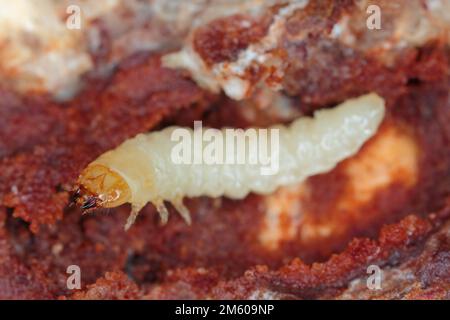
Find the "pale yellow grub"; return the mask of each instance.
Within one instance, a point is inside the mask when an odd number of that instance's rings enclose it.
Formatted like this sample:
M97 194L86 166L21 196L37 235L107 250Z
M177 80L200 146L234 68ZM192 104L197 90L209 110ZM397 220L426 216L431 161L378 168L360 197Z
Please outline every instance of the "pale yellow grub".
M298 183L313 175L330 171L341 161L357 153L363 144L375 134L384 117L384 100L376 94L368 94L358 98L350 99L334 108L316 111L313 117L301 117L288 126L278 125L268 128L279 133L278 170L270 175L261 175L264 163L226 164L181 164L173 162L172 151L180 142L172 140L172 134L178 127L169 127L161 131L138 135L134 138L128 140L115 149L107 152L94 161L82 172L78 182L82 189L95 198L97 207L113 207L127 202L132 204L132 212L125 228L132 225L139 211L149 202L155 205L165 223L169 215L163 201L171 202L186 221L190 222L189 212L182 202L183 198L203 196L218 197L223 196L235 199L242 199L251 192L259 194L270 194L279 187ZM224 150L224 154L231 152L240 152L249 153L249 147L244 150ZM185 128L194 142L194 130ZM244 154L244 159L250 159L251 154Z

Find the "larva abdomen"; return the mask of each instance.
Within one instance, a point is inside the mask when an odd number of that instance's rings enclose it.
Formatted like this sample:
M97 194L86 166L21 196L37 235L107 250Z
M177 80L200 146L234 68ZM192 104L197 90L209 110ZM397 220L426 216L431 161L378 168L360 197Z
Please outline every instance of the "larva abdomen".
M186 217L187 211L182 204L183 197L209 196L213 197L224 196L236 199L244 198L250 192L265 194L273 192L279 186L300 182L312 175L329 171L339 162L356 153L369 138L374 135L384 116L384 100L375 94L369 94L358 98L349 100L331 109L316 111L314 118L306 117L300 118L288 126L274 126L268 129L267 144L272 163L277 162L277 170L272 170L271 174L262 175L262 170L268 167L268 163L249 163L249 156L255 156L255 149L247 148L230 150L226 148L226 129L213 131L225 138L222 150L224 155L230 156L230 151L235 161L240 155L245 160L245 164L204 164L201 156L196 158L193 154L203 155L209 143L196 146L195 137L199 130L185 129L185 133L190 139L191 161L181 164L174 160L174 150L181 145L180 140L174 140L176 127L170 127L160 131L139 135L125 142L117 148L104 154L88 166L84 173L85 177L89 176L89 168L100 166L118 174L126 183L130 190L130 197L126 200L132 204L135 214L148 202L155 204L159 210L163 210L163 201L171 201ZM238 132L242 137L250 134L250 130ZM256 138L260 138L264 131L256 131ZM83 186L83 173L79 181ZM99 189L90 191L100 193ZM276 135L278 139L270 140Z
M254 192L267 194L273 191L278 187L285 184L299 182L312 175L330 170L340 161L356 153L366 140L375 133L384 115L384 102L377 95L369 95L349 101L335 108L316 112L314 119L306 117L297 120L289 126L275 126L269 129L279 129L279 171L272 175L261 175L261 164L252 165L248 164L176 164L171 161L171 152L177 142L170 141L171 135L175 127L167 128L161 132L144 135L139 139L135 140L141 149L146 151L150 161L142 173L156 170L156 183L158 187L160 196L165 200L169 200L177 194L182 196L193 197L204 195L213 197L222 196L233 198L243 198L250 192ZM189 130L192 137L194 130ZM223 128L222 135L226 136ZM248 160L248 153L244 158Z

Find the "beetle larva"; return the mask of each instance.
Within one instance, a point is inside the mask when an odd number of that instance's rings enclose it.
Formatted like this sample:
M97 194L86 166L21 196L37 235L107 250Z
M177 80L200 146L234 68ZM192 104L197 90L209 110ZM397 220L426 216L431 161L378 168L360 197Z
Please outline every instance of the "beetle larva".
M248 193L267 194L281 186L300 182L313 175L329 171L341 161L355 154L366 141L375 134L384 116L384 100L376 94L372 93L345 102L331 109L315 111L314 117L301 117L288 126L277 125L268 129L278 132L279 142L276 157L279 163L277 171L270 174L261 174L263 165L256 163L215 164L193 163L181 164L173 162L172 152L179 143L174 140L172 135L178 127L169 127L161 131L138 135L126 141L115 149L105 153L87 166L80 176L78 182L77 202L86 210L99 207L110 208L126 203L131 203L132 211L125 226L126 230L132 225L139 211L149 202L155 205L164 224L168 218L168 212L163 201L171 202L187 222L190 223L189 211L182 203L184 197L208 196L213 197L224 196L235 199L244 198ZM249 148L245 148L236 156L245 155L247 160L253 156ZM207 147L195 145L195 141L191 151L205 151ZM197 131L185 128L189 135L194 139ZM232 129L223 129L214 131L219 134ZM250 129L240 131L244 136ZM222 149L225 154L233 151Z

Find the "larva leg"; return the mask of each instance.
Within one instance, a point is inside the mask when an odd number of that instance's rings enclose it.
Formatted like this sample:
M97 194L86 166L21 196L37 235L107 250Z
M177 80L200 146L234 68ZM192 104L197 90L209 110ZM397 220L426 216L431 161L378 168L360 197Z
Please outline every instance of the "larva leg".
M125 226L125 230L128 230L134 223L139 213L143 207L142 205L138 205L132 204L132 208L130 214L128 218Z
M313 175L326 172L335 167L337 163L355 154L366 141L375 134L384 116L384 100L375 94L369 94L358 98L349 100L331 109L317 111L313 117L306 117L298 119L288 126L276 126L269 128L279 133L279 148L276 154L269 157L279 159L278 169L271 175L261 174L262 164L241 164L221 162L217 163L189 163L182 164L174 162L171 154L178 143L172 136L177 127L170 127L160 131L139 135L126 141L117 148L102 155L85 169L78 180L82 194L80 203L87 209L98 207L114 207L127 202L132 203L132 212L125 227L131 226L142 206L149 202L154 203L164 225L168 220L168 212L163 201L171 202L188 224L191 220L188 209L183 205L182 197L209 196L213 197L224 196L235 199L242 199L249 193L267 194L282 186L300 182ZM223 154L231 154L234 159L240 155L247 159L256 154L246 147L240 151L234 149L224 150ZM204 154L205 146L196 147L195 138L197 133L184 127L184 131L193 143L194 151ZM226 131L231 129L225 129L217 132L226 138ZM240 137L245 139L247 131L240 131Z
M189 210L183 203L183 199L180 197L178 197L173 200L172 204L174 207L179 213L188 225L192 224L191 223L191 218Z
M163 201L164 200L157 200L159 201L155 202L155 206L160 216L162 225L163 225L167 224L169 215L169 213Z

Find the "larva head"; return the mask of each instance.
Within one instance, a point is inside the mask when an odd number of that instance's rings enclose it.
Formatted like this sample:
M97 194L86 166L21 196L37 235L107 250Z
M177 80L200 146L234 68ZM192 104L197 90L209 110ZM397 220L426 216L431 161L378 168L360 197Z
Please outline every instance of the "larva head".
M84 211L97 208L109 208L118 206L130 201L131 196L131 192L129 187L125 180L117 173L111 170L105 166L100 164L90 164L81 174L78 180L78 187L75 196L75 202L80 205Z

